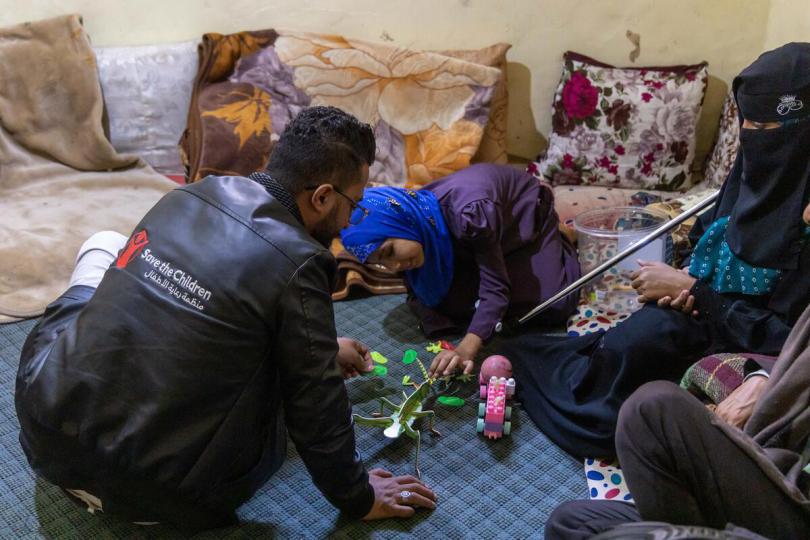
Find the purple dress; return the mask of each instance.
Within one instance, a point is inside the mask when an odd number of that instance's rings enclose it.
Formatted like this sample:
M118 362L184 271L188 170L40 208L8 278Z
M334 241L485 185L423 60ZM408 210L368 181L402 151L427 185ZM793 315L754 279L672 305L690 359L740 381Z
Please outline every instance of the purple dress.
M411 295L409 304L420 320L425 334L432 337L467 331L486 340L490 338L499 322L525 313L581 276L575 249L558 230L559 220L554 208L552 188L540 183L535 177L511 167L488 164L477 164L427 185L423 189L432 191L437 197L453 241L454 273L452 284L445 299L435 308L427 308ZM571 295L537 318L547 324L561 324L576 307L577 295Z

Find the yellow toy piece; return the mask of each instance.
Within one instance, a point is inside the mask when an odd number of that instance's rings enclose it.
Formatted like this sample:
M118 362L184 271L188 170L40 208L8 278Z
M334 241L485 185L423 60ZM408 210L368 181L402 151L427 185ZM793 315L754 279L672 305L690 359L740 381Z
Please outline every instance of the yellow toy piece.
M442 351L441 342L434 342L429 344L426 348L427 351L434 354L437 354Z

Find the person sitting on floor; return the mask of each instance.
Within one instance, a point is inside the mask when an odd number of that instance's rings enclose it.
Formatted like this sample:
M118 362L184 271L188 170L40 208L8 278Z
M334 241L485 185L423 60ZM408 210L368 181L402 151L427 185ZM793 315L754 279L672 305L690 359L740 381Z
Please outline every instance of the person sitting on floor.
M678 381L690 365L709 352L723 351L777 355L793 325L810 300L810 234L801 217L810 192L810 43L793 43L763 54L734 80L733 89L740 111L742 125L738 155L713 212L704 213L688 273L660 263L644 264L632 282L645 306L608 332L568 338L526 334L504 344L500 352L511 359L524 407L534 422L560 447L578 457L608 457L614 455L614 437L618 412L624 400L644 383L655 380Z
M412 516L415 507L435 508L435 494L413 476L397 476L380 469L367 472L356 449L351 410L343 378L372 369L367 347L351 339L337 339L330 293L337 264L325 247L346 224L367 182L369 166L374 161L375 143L371 128L334 107L306 108L289 124L274 147L266 172L248 177L211 177L170 192L149 211L128 240L114 231L94 235L81 247L69 289L47 309L28 337L21 354L15 401L21 427L20 441L31 466L41 476L84 501L91 508L139 522L167 522L193 530L235 524L235 509L249 498L282 466L288 432L316 485L328 500L350 517L370 519Z
M560 505L551 515L546 525L546 540L581 540L624 523L646 520L720 528L732 523L774 539L810 538L810 475L807 470L810 457L810 305L796 324L775 364L764 363L760 366L771 376L755 373L718 405L713 414L688 392L665 380L645 384L626 401L620 412L616 438L618 456L629 488L635 499L635 505L616 501L573 501ZM810 204L805 211L805 219L810 224Z
M442 351L434 359L429 370L431 375L450 374L459 366L468 374L473 368L473 360L483 343L491 337L503 320L522 314L577 279L580 271L575 249L560 231L552 189L532 176L511 167L479 163L436 181L417 191L392 187L366 188L362 204L369 212L364 219L357 210L351 225L341 233L344 247L362 262L381 264L390 269L403 272L410 293L409 304L420 320L422 329L428 337L441 337L467 330L456 351ZM563 323L576 307L576 299L569 298L557 304L544 315L545 324Z

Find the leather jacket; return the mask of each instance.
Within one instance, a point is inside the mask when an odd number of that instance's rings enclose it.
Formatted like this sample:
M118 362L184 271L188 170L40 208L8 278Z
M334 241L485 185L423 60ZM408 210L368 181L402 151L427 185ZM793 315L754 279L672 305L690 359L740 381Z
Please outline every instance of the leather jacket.
M35 471L64 488L84 489L100 498L105 505L140 520L181 521L195 529L233 522L235 508L249 498L282 463L285 447L285 427L319 489L333 505L355 518L369 512L375 497L356 449L350 403L335 359L338 350L330 292L337 266L331 254L307 233L289 194L283 203L255 181L241 177L209 177L200 182L173 190L147 213L90 300L56 339L35 330L24 348L17 382L16 403L22 428L20 440Z

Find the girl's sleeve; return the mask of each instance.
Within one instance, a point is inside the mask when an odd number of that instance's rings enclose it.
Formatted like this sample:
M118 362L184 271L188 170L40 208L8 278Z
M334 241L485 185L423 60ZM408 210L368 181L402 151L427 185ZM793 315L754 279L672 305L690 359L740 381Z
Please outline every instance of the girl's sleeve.
M478 293L479 303L467 332L477 335L484 340L488 340L504 317L509 305L511 286L504 260L501 244L501 208L495 203L488 200L479 200L466 205L458 216L460 240L472 247L480 274Z

